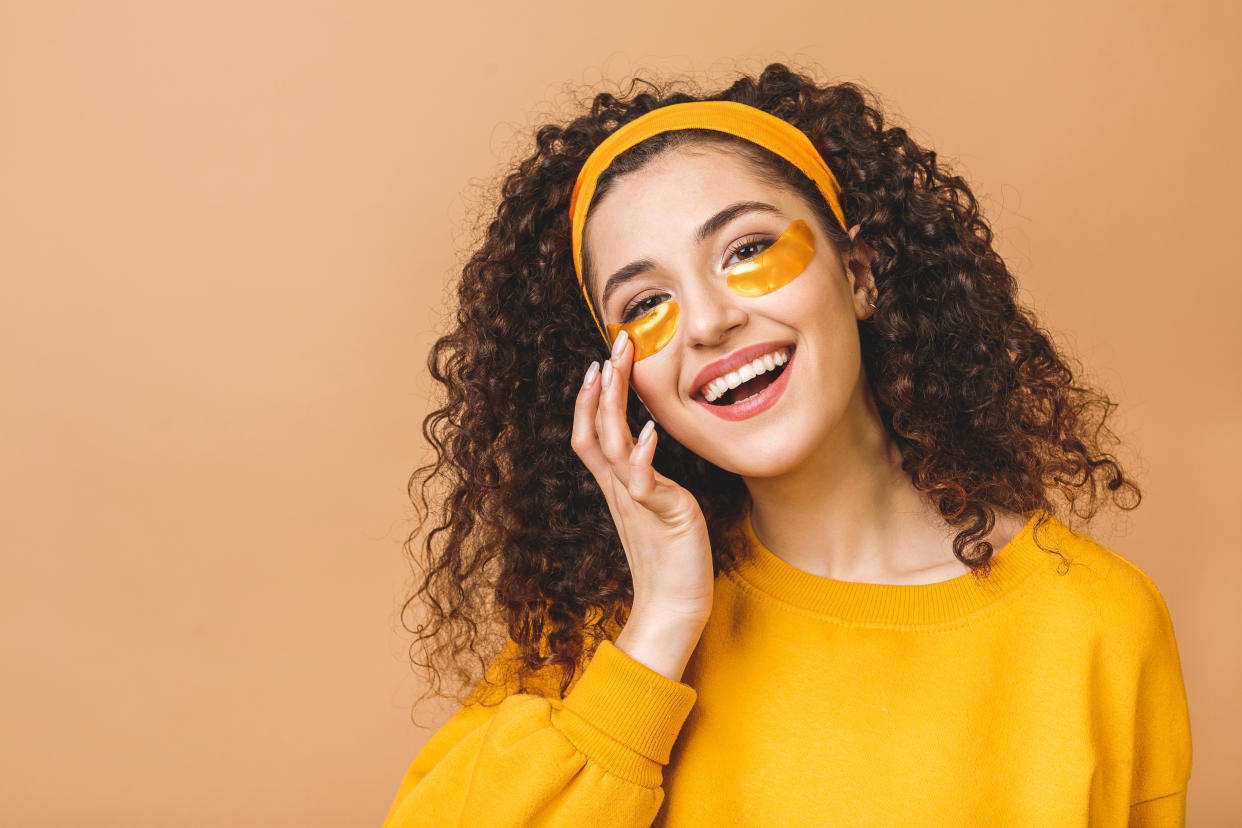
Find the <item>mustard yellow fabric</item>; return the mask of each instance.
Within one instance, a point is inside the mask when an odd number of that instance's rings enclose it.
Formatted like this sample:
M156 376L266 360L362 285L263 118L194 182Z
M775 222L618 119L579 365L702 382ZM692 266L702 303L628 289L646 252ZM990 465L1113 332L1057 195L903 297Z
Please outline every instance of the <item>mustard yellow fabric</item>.
M967 575L930 585L902 586L835 581L798 570L761 546L746 523L755 556L737 570L718 575L714 610L681 682L670 681L604 640L562 699L556 693L503 695L499 706L464 706L422 747L401 782L384 828L423 826L696 826L1005 826L1183 826L1192 755L1188 711L1179 656L1167 604L1149 577L1128 560L1050 517L1038 536L1072 561L1060 574L1061 559L1031 542L1037 512L1019 535L996 553L989 586ZM514 653L511 640L492 670Z

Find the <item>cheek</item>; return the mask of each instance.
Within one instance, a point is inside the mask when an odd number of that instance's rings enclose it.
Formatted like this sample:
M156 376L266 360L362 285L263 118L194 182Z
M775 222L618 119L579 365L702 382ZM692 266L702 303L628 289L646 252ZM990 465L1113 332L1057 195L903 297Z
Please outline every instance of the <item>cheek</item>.
M843 289L839 282L840 274L832 270L829 264L818 260L799 273L797 277L778 289L766 294L743 300L741 304L758 315L798 329L816 329L822 326L837 328L843 323L842 313L852 314L852 309L848 304L848 285Z
M630 385L642 403L657 420L661 420L661 414L672 410L678 401L678 369L671 350L656 354L633 365L630 378Z

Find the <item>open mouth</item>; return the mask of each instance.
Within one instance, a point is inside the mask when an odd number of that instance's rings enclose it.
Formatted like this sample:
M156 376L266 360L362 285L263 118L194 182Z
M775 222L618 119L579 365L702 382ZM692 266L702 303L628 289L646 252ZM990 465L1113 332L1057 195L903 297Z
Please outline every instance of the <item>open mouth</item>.
M711 390L697 392L692 399L711 413L726 421L739 421L748 419L774 406L782 396L790 381L788 369L792 366L796 352L791 343L785 347L783 364L777 364L732 388L719 389L721 395L709 401L706 395Z
M736 387L727 390L719 397L712 401L703 400L707 405L718 406L729 406L744 402L757 396L776 380L785 371L789 364L787 362L743 382Z

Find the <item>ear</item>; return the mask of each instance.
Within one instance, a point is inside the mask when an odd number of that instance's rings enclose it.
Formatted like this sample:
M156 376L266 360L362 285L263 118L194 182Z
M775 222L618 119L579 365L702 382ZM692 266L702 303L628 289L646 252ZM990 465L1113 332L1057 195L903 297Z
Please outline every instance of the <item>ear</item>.
M860 225L855 225L849 229L848 234L852 242L852 247L845 256L847 273L850 280L854 301L856 316L860 319L869 317L873 311L871 303L875 301L877 291L871 265L876 253L864 240L859 237Z

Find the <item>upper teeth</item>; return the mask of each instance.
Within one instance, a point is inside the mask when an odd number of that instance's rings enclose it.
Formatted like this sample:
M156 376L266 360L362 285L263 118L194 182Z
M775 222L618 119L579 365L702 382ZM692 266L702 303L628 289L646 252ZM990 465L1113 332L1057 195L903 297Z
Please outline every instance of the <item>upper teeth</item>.
M728 390L737 386L767 371L773 370L778 366L785 364L789 358L786 350L782 348L761 356L737 369L706 383L702 388L705 399L709 402L716 400Z

